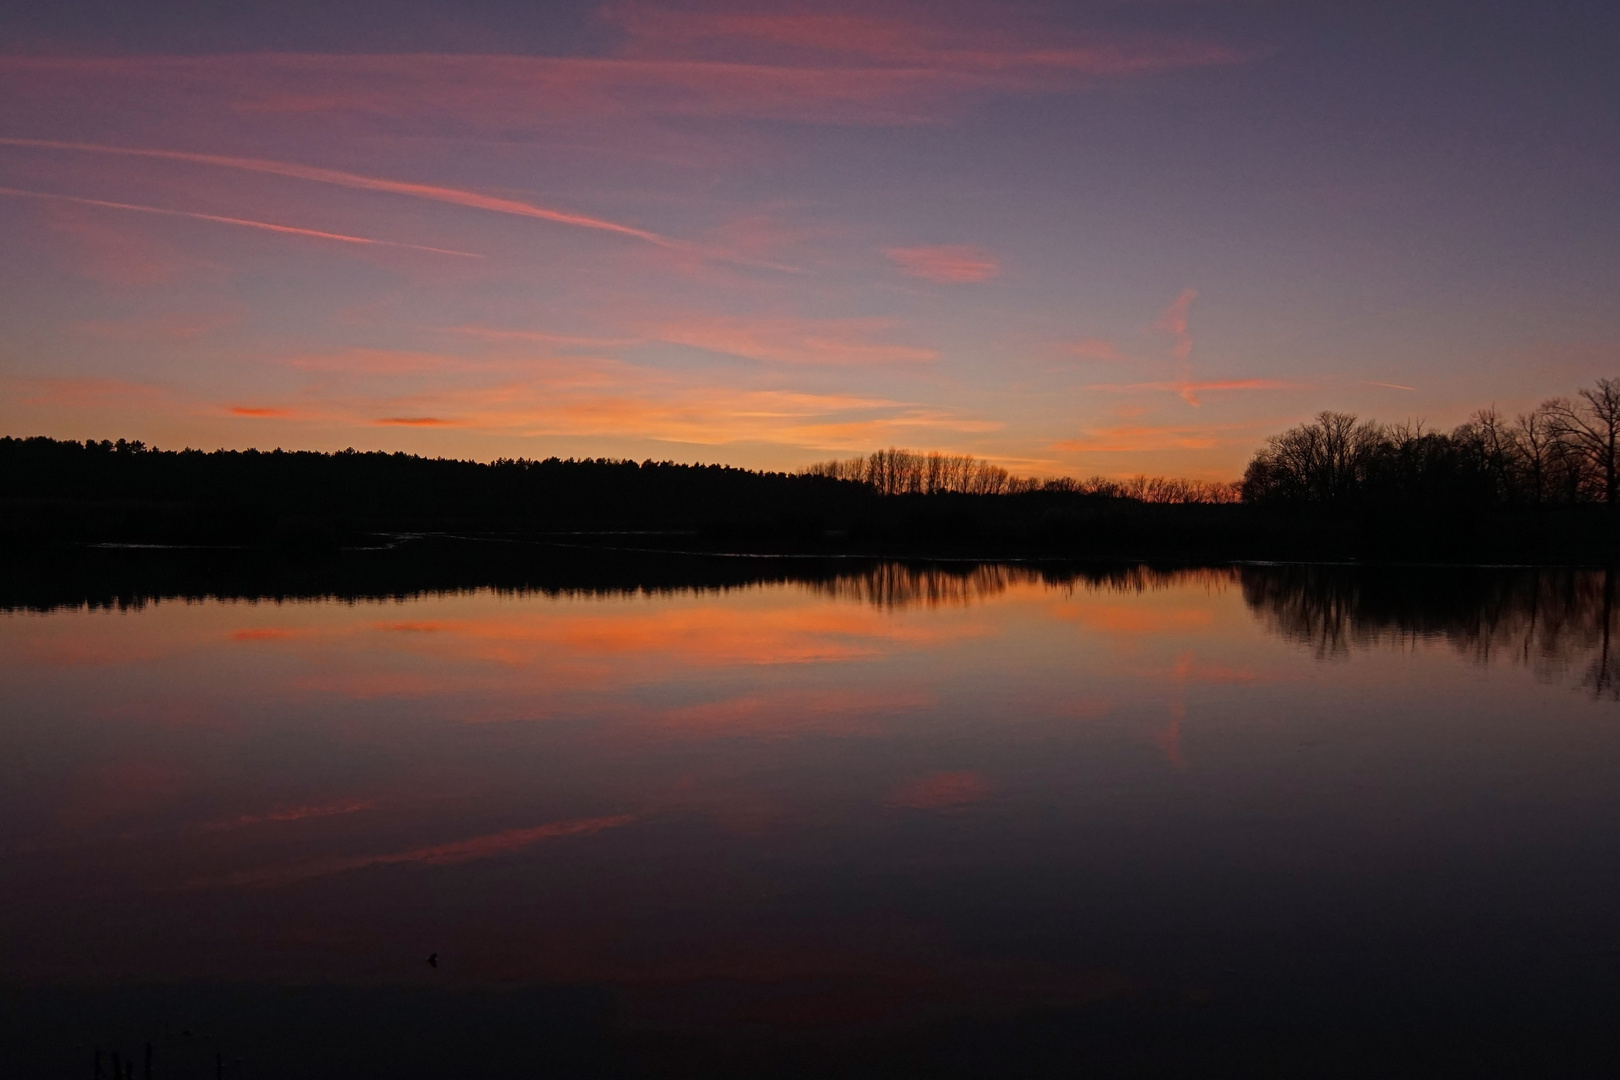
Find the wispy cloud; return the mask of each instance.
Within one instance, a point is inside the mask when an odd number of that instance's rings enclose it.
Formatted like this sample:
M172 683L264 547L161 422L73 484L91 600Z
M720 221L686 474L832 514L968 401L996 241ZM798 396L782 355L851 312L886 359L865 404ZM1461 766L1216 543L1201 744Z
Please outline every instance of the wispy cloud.
M866 319L820 320L797 318L716 317L687 319L660 327L655 335L662 341L750 359L782 363L862 365L927 363L938 359L938 351L871 340L874 335L888 329L887 321Z
M1066 351L1081 359L1113 363L1121 362L1128 359L1112 341L1096 338L1084 338L1070 343L1065 346Z
M52 201L41 204L42 216L54 239L49 252L52 258L76 274L100 283L121 287L150 286L171 281L180 275L188 262L175 247L146 229L131 226L131 220L97 213L65 203Z
M918 247L884 249L884 254L905 274L933 282L946 284L980 282L996 276L1000 271L999 261L991 254L978 247L962 245L943 245Z
M1161 314L1155 325L1173 337L1174 341L1171 351L1172 356L1183 362L1189 359L1192 348L1192 341L1189 330L1189 314L1191 306L1198 294L1196 290L1189 288L1183 291Z
M1122 425L1087 430L1079 437L1054 443L1051 448L1056 451L1075 453L1137 453L1170 449L1187 450L1204 450L1231 443L1249 441L1265 422L1252 422L1220 425Z
M10 188L0 186L0 195L190 219L276 233L351 244L409 249L443 255L471 258L484 258L476 253L428 246L404 242L375 239L306 228L196 212Z
M114 320L95 320L80 324L82 330L99 337L117 340L156 340L172 342L192 341L239 325L244 321L240 311L157 314Z
M248 418L291 418L297 415L295 410L280 407L242 406L231 406L228 410L231 415Z
M662 246L675 246L676 242L656 233L596 217L542 207L517 200L501 198L467 190L381 178L289 162L149 148L111 146L96 144L0 137L0 145L88 153L144 157L248 171L361 190L389 193L498 213L548 221L569 226L617 234Z
M814 452L862 450L886 443L996 430L1002 425L946 409L879 398L785 390L752 390L685 384L649 371L627 371L622 379L600 387L521 383L436 393L371 405L354 402L351 409L370 409L370 414L454 416L459 427L523 436L609 436L714 446L743 442L807 447Z
M306 353L289 357L283 362L290 367L305 371L355 375L391 376L412 373L439 373L487 370L498 365L455 354L399 349L369 348L352 348L328 353Z
M569 347L596 349L616 348L640 344L647 339L640 337L608 337L562 334L543 331L499 328L471 325L447 327L444 332L469 336L481 340L494 342L517 341Z
M1118 393L1141 391L1162 391L1175 393L1190 405L1197 407L1201 404L1198 394L1215 392L1256 391L1287 389L1295 384L1280 380L1256 378L1242 379L1210 380L1198 381L1181 379L1164 381L1121 384L1090 384L1087 389Z
M123 92L242 115L280 113L309 118L343 115L398 118L431 125L453 117L465 130L510 133L549 123L677 116L738 117L850 124L903 124L934 120L959 102L994 94L1047 93L1167 72L1234 65L1247 57L1218 41L1161 34L1053 34L1050 28L948 18L858 15L776 8L762 12L677 11L655 6L618 6L606 14L624 35L615 51L596 56L285 54L113 57L0 57L0 75L24 94L100 100Z
M684 10L649 4L615 4L603 10L603 17L627 33L619 55L635 59L650 58L839 69L894 68L1029 79L1057 71L1106 79L1133 76L1175 68L1233 62L1240 57L1231 49L1211 42L1139 37L1128 40L1099 35L1053 34L1050 29L1021 26L1005 16L992 23L951 18L946 12L926 19L895 13L880 14L775 5L765 10Z

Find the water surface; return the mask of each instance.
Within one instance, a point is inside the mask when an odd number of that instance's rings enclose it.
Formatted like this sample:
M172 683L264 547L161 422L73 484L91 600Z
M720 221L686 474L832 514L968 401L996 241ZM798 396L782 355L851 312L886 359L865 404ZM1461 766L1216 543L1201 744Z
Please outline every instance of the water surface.
M0 612L0 970L25 999L45 987L277 986L469 988L588 987L610 1002L615 1030L841 1032L1147 1001L1369 1023L1598 1024L1620 1003L1620 710L1608 664L1616 584L1604 573L1247 567L1167 572L877 565L856 572L710 588L472 589L383 598L194 598Z

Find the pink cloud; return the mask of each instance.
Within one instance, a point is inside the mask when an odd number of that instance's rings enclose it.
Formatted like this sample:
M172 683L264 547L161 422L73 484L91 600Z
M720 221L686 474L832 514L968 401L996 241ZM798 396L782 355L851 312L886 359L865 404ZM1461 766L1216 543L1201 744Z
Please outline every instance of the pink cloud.
M935 350L873 341L871 336L887 327L885 321L860 319L820 320L796 318L714 317L689 319L659 328L656 336L663 341L756 360L795 364L858 364L862 365L927 363L939 359Z
M334 353L300 355L288 358L284 363L298 370L373 375L396 375L410 373L465 371L491 366L454 355L394 349L366 348L353 348Z
M1196 290L1189 288L1183 291L1171 304L1166 307L1159 317L1156 324L1159 328L1173 335L1184 336L1188 331L1188 318L1191 305L1198 295Z
M980 248L963 245L943 245L922 247L885 249L884 254L905 274L938 283L964 283L985 281L997 275L1000 270L999 263L994 256Z
M255 172L356 189L395 194L493 212L539 219L576 227L618 234L669 247L675 242L657 234L599 218L545 208L517 200L506 199L460 189L394 180L287 162L157 149L0 137L0 145L77 152L146 157ZM384 242L321 233L325 238L367 243ZM286 227L224 219L208 218L284 231ZM431 249L445 254L468 255L472 253ZM120 206L125 209L150 209L141 207Z
M179 276L185 261L173 247L139 228L108 222L105 217L65 204L51 206L44 215L50 230L62 242L53 248L52 255L75 274L104 284L123 287L143 287L169 282Z
M936 118L955 102L988 94L1044 93L1162 72L1230 65L1246 58L1222 43L1163 36L1058 36L1042 28L974 25L934 17L913 19L818 12L684 12L639 6L615 8L608 15L626 35L615 53L607 56L423 55L249 55L68 58L15 56L0 58L0 79L16 101L103 101L123 95L149 102L170 96L192 109L235 113L386 116L433 124L453 116L474 130L511 132L546 122L665 116L744 117L839 123L907 123Z
M160 314L123 320L98 320L80 324L85 331L98 336L118 340L141 340L146 339L176 342L190 341L240 324L243 320L239 312L213 313L188 313Z
M821 67L840 69L883 67L989 74L1017 72L1025 77L1044 69L1098 77L1132 76L1174 68L1233 62L1240 58L1232 50L1216 44L1164 38L1115 39L1097 35L1053 35L1046 29L1018 26L1004 16L991 25L932 12L925 18L818 9L812 10L717 11L681 10L646 4L620 4L605 9L602 15L627 33L618 55L633 58L702 60L788 67Z
M1185 361L1191 356L1192 342L1189 332L1189 313L1191 305L1198 295L1196 290L1189 288L1183 291L1161 314L1156 323L1157 327L1173 336L1175 341L1171 351L1173 356L1178 360Z
M1082 437L1053 443L1051 449L1062 452L1091 453L1099 452L1122 453L1137 453L1168 449L1184 449L1201 450L1236 442L1250 441L1265 422L1222 425L1125 425L1086 431Z
M382 240L272 223L187 211L0 187L0 195L14 197L70 203L79 205L183 218L277 233L351 244L409 249L443 255L473 258L484 258L474 253L394 241Z
M170 392L160 386L113 378L67 377L61 378L26 380L30 388L23 400L33 403L87 407L118 406L151 409L159 408L171 400Z
M1115 344L1104 339L1086 338L1068 344L1067 350L1081 359L1108 362L1118 362L1126 359Z
M472 325L445 328L445 332L465 335L482 340L494 342L517 341L586 348L614 348L640 344L646 339L639 337L603 337L561 334L543 331L497 328Z
M1093 384L1086 388L1110 392L1163 391L1175 393L1192 406L1198 407L1201 403L1198 397L1199 393L1272 390L1287 389L1295 384L1284 381L1272 379L1251 378L1239 379L1195 381L1184 379L1166 381L1123 384Z

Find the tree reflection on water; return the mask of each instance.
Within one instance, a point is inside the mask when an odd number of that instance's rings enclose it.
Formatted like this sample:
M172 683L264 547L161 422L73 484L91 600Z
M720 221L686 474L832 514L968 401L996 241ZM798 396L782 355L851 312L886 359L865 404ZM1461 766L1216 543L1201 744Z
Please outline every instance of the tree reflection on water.
M1482 664L1506 661L1530 667L1542 680L1558 681L1579 669L1579 683L1595 698L1620 700L1620 669L1613 652L1617 582L1613 570L1488 568L1356 568L1304 565L1245 567L1238 571L1245 602L1273 633L1310 647L1319 659L1347 658L1356 648L1409 647L1420 642L1443 641Z

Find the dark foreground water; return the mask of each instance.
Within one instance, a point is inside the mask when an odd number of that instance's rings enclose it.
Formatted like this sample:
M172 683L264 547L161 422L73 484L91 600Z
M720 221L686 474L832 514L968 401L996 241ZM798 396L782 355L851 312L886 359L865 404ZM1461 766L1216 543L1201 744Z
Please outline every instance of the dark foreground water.
M93 1076L96 1047L161 1077L734 1075L1175 1075L1604 1074L1613 1064L1620 1013L1620 706L1610 650L1618 582L1601 572L1245 568L1175 571L867 565L722 587L476 589L387 598L167 599L106 607L15 604L0 619L0 1076Z

